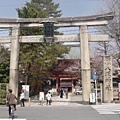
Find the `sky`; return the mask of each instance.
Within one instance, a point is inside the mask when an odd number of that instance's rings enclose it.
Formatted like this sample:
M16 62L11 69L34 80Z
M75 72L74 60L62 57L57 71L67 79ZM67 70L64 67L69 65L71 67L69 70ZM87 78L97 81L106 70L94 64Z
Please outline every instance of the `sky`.
M99 7L103 5L104 1L105 0L52 0L56 3L59 3L59 9L62 10L63 15L62 15L63 17L78 16L82 16L91 15L95 14L95 12ZM0 0L0 18L18 18L18 14L17 13L16 8L21 8L26 4L24 3L29 2L32 0Z
M99 9L100 8L103 6L104 2L104 0L53 0L53 2L57 4L58 2L59 4L59 8L57 9L62 11L62 16L60 17L66 17L83 16L88 16L96 14L96 13ZM0 0L0 18L18 18L18 14L17 13L16 8L20 8L24 7L26 2L30 2L32 0ZM66 28L64 29L64 28L59 30L62 32L64 32L64 34L77 34L79 32L79 28ZM79 49L73 49L73 52L71 53L76 53ZM3 33L1 31L0 35L1 37L2 33L4 37L5 32ZM71 56L73 56L72 54Z

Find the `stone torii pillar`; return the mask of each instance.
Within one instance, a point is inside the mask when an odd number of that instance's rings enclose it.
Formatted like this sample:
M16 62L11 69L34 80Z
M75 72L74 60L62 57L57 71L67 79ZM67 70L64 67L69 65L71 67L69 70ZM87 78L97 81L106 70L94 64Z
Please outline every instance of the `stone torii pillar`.
M19 38L20 30L19 26L21 26L19 24L15 24L12 28L11 44L11 48L10 63L10 73L9 88L10 88L14 91L13 92L16 96L17 98L18 94L18 67L19 63L18 65L19 59L19 45L20 47L19 42Z
M80 45L81 59L81 69L82 81L83 95L83 100L85 103L89 103L89 99L91 88L91 76L90 71L91 73L90 66L90 61L89 52L89 48L88 33L88 29L86 25L82 25L84 26L80 26Z

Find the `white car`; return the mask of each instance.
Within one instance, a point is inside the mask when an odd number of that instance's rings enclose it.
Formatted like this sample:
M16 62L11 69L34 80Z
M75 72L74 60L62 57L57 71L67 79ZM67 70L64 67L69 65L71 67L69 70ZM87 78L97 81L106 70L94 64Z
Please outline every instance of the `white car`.
M76 89L75 92L76 95L82 95L82 88L78 89Z

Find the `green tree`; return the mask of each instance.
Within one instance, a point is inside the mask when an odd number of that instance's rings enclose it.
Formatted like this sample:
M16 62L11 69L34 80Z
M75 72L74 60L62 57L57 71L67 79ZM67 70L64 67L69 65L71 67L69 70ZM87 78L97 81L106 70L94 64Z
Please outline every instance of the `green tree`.
M10 51L9 53L8 49L6 49L2 46L0 46L0 83L8 83L9 79L9 71L10 57Z
M53 43L52 44L48 43L38 43L40 44L33 43L21 44L20 47L20 64L24 66L21 67L21 71L24 67L25 68L27 77L28 80L26 81L30 82L31 85L33 82L36 89L38 84L43 84L43 82L41 78L48 77L50 73L50 70L54 67L58 57L63 58L64 56L64 54L68 53L70 49L65 46L59 44ZM33 0L29 3L28 1L26 4L22 9L17 9L19 17L22 18L37 18L54 17L60 17L61 15L61 11L56 9L59 7L59 4L53 4L55 3L51 0ZM29 29L23 28L25 29L21 29L21 35L42 35L43 33L42 28L27 28Z
M58 10L59 6L59 4L56 4L52 1L54 0L32 0L32 3L34 3L41 7L45 12L46 14L45 18L46 17L59 17L63 14L61 14L61 10ZM44 17L44 16L43 15L43 17Z

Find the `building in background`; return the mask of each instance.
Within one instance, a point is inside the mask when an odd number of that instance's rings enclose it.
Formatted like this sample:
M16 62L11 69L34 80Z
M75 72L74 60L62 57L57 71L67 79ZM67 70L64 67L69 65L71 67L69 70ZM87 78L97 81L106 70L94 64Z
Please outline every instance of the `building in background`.
M80 79L81 81L80 68L80 60L78 59L59 59L57 62L56 68L52 71L52 75L50 76L51 82L51 88L55 90L56 91L61 88L68 88L68 91L73 93L75 89L75 86L79 84L79 86L81 86L81 82Z

